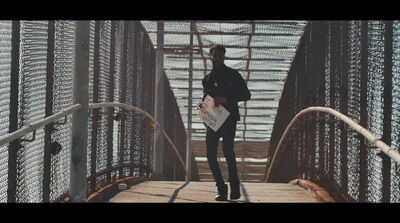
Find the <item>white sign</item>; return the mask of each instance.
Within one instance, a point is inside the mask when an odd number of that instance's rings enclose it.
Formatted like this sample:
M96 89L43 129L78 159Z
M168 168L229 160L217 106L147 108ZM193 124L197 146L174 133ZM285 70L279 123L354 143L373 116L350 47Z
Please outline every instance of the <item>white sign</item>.
M221 126L224 122L230 113L231 112L227 111L221 104L219 107L215 107L214 99L211 97L207 95L207 96L203 102L203 106L202 107L199 111L198 116L204 123L216 132Z

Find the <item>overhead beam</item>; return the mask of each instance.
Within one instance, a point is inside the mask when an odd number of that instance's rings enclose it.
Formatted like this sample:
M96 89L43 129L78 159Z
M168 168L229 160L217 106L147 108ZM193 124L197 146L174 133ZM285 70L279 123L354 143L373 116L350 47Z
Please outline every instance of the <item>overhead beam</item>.
M279 24L284 25L298 25L305 22L300 22L296 20L255 20L253 21L257 24L268 25L275 25ZM249 20L196 20L197 23L214 23L221 24L219 23L232 24L241 24L251 21ZM171 22L189 22L186 20L164 20L166 23Z
M284 50L289 49L296 50L296 47L282 46L251 46L251 48L256 49L269 49ZM173 45L169 44L165 44L164 46L166 50L175 49L189 50L190 46L191 45L181 44L175 44ZM213 45L205 45L201 43L198 44L200 45L193 45L193 50L200 51L200 47L201 49L205 48L209 48ZM244 47L245 46L235 45L227 45L229 44L223 46L228 49L230 48L233 49L243 49Z
M252 72L283 72L287 73L288 71L288 69L247 69L235 69L240 72L240 71L245 72L249 71ZM166 67L165 70L183 71L189 71L189 69L188 68L170 67ZM211 71L213 69L209 69L207 68L206 70L203 68L193 68L192 71Z
M269 79L265 78L255 79L254 78L250 81L259 82L280 82L280 83L285 81L285 79L283 78ZM193 79L182 77L173 77L169 76L168 79L174 81L200 81L203 79L201 78L191 78Z
M258 101L262 102L271 101L276 101L280 100L278 99L274 97L275 98L257 98L253 99L252 97L251 101ZM187 96L176 96L176 99L178 100L182 99L180 100L187 100L190 98ZM201 97L193 97L190 99L195 100L200 100L203 98Z
M276 110L278 105L276 106L264 106L252 107L248 107L249 109L256 110L266 110L270 109L272 110ZM191 107L196 107L192 105L193 106L188 106L186 105L182 107L186 108ZM239 108L241 108L240 106Z
M264 25L275 25L279 24L284 25L298 25L302 23L302 22L295 21L289 20L282 20L276 21L272 20L255 20L253 21L257 24ZM243 22L248 22L249 20L227 20L197 20L198 23L220 23L239 24L243 24ZM181 21L180 19L179 21Z
M261 89L251 89L252 92L264 92L268 93L270 92L275 93L282 92L281 90L277 90ZM183 87L171 87L171 89L178 89L187 90L188 88L189 87L185 87L181 86ZM202 88L196 87L198 88L192 88L192 90L196 90L201 91L204 89Z
M244 32L238 33L240 32L232 32L214 31L211 31L207 32L198 32L199 35L204 35L202 36L209 35L225 35L244 36L248 36L252 34L250 33ZM298 34L288 33L274 33L270 32L272 33L258 33L254 35L259 36L280 36L278 37L287 36L299 36ZM181 31L165 31L165 35L188 35L193 34L193 32ZM153 33L157 33L157 31L148 31L149 34Z
M236 57L226 57L225 60L244 60L248 61L249 59L255 61L271 61L282 62L286 61L289 63L291 62L291 58L260 58ZM191 56L186 56L186 54L185 52L185 54L169 55L166 56L166 58L179 59L186 59L190 57ZM203 57L199 57L193 56L193 59L203 59ZM185 56L177 56L179 55L185 55ZM190 52L187 52L187 54L190 54ZM174 54L173 52L172 54Z

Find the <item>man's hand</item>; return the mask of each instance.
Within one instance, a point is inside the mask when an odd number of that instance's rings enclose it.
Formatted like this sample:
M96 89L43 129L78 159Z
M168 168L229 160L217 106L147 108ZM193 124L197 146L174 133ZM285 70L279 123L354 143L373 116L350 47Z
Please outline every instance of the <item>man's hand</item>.
M199 101L197 105L197 109L200 110L203 106L203 101Z
M228 102L226 101L228 100L224 97L218 97L214 98L215 107L219 107L220 105L220 104Z

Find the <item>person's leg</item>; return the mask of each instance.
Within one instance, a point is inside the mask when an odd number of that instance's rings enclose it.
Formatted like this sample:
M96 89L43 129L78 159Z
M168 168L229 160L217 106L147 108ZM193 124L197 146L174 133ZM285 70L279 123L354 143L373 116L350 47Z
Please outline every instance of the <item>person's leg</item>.
M229 181L232 182L236 183L239 181L238 174L236 158L236 156L234 152L234 141L230 139L224 138L223 141L223 146L224 156L225 156L228 167Z
M227 186L224 181L222 175L218 162L217 158L219 139L219 135L212 130L207 128L206 140L207 158L210 169L216 182L216 185L218 189L218 194L215 198L215 200L220 201L226 201L227 199L227 194L228 190Z
M225 184L222 175L218 162L217 158L219 139L220 137L211 129L207 128L206 139L206 149L207 155L206 153L208 163L211 171L216 182L217 186L221 186Z
M236 132L236 126L237 122L236 121L232 123L231 122L223 137L223 148L224 156L225 156L228 167L228 171L230 184L231 188L231 199L236 199L240 198L240 182L239 180L237 167L236 156L234 150L234 140Z

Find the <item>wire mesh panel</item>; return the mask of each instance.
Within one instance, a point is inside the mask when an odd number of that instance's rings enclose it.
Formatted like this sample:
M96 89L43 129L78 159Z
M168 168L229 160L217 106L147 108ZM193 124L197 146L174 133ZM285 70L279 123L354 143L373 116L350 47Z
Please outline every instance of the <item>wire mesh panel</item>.
M275 149L288 123L300 111L310 106L324 106L332 108L346 115L368 129L393 149L398 150L399 119L398 110L398 89L399 83L398 52L398 21L310 21L307 26L286 81L272 135L271 142L270 157L274 155ZM396 163L366 140L363 136L351 130L348 126L329 115L323 119L317 113L306 116L299 121L284 144L285 153L274 175L276 181L280 182L289 181L296 177L313 180L326 188L337 201L381 202L399 202L399 174Z
M393 106L392 115L392 120L391 127L392 131L391 138L392 138L391 145L392 148L400 148L400 21L394 21L393 26L393 42L392 46L393 48L393 72L392 93L392 97L393 101L392 102ZM392 177L391 186L391 202L398 202L400 199L400 181L399 177L396 177L400 171L399 167L392 162L392 169L391 173Z
M9 104L10 100L10 94L11 64L11 49L12 25L11 21L0 21L0 115L0 135L4 135L8 132L9 124L9 118L10 108ZM8 169L8 158L7 145L0 145L0 202L7 202L7 191L8 187L7 183Z
M154 49L137 21L92 21L91 26L91 41L94 45L90 54L90 79L91 103L104 102L112 100L139 107L153 115L154 111L155 57ZM90 146L88 150L88 171L89 183L88 190L89 194L111 182L115 181L116 177L122 178L128 176L151 176L152 168L153 130L151 122L135 112L122 109L100 109L93 110L89 118ZM169 99L165 106L165 111L168 116L178 114L179 110L170 110L177 101ZM175 123L168 127L174 130L167 135L186 136L185 129L176 130ZM166 95L173 95L170 86L166 85ZM186 140L182 136L172 139L175 143L179 144L179 140ZM173 156L173 150L165 152L166 157ZM178 171L183 171L182 167L173 171L173 175ZM176 178L166 176L167 180Z
M349 66L348 77L348 111L347 115L353 120L359 120L360 114L360 56L361 38L360 34L361 30L361 21L350 21L348 25L349 28L348 33L349 44L348 55L348 61ZM358 161L360 156L360 151L357 149L348 150L348 162L352 164L351 168L348 168L348 173L349 185L348 192L353 198L358 198L359 192L359 182L360 176L359 172L360 166ZM358 140L356 133L351 133L347 133L348 148L360 148L360 140Z
M23 21L21 24L20 63L20 74L19 111L18 115L19 121L19 127L25 126L32 122L40 119L45 116L45 103L46 89L42 87L46 85L46 59L47 51L46 47L47 43L47 21ZM17 179L18 185L16 193L17 195L17 202L41 202L40 195L42 187L43 163L44 132L43 129L36 129L36 139L31 142L22 142L17 154Z
M73 85L75 21L0 21L0 136L6 135L43 118L54 114L73 105ZM154 47L138 21L90 21L89 50L89 103L108 102L119 102L138 107L154 115L155 56ZM70 181L71 125L71 114L65 117L27 134L21 138L0 146L0 202L52 202L65 201L68 195ZM150 120L135 112L117 108L91 109L88 120L87 196L124 177L152 177L153 124ZM175 145L180 149L180 155L185 158L186 134L173 92L167 83L165 95L169 95L165 105L166 117L176 117L166 131ZM174 169L168 174L167 179L182 179L184 168L180 164L174 151L166 148L165 159L172 159Z
M72 97L73 93L73 69L74 33L75 24L71 21L55 21L54 42L54 78L52 103L53 107L53 112L59 111L73 105ZM55 125L51 135L51 142L60 144L62 150L52 152L51 161L50 196L48 201L54 201L61 195L66 193L69 189L70 163L70 159L71 131L71 117L70 115L64 120L60 120L61 125Z

